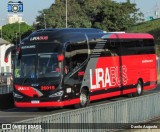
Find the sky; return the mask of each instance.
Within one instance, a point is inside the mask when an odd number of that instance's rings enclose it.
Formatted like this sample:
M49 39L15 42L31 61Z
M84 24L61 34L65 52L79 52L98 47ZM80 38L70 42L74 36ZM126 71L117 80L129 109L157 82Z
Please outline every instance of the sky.
M140 12L141 10L144 15L146 19L148 16L154 16L152 17L156 18L155 13L156 10L160 18L160 0L130 0L131 3L136 3L137 4L137 8L140 8ZM125 2L128 0L115 0L113 1L120 2Z
M36 20L36 16L40 15L39 14L38 11L42 11L42 10L50 7L54 2L54 0L22 0L20 1L24 3L23 4L23 13L19 13L21 16L22 14L23 19L27 24L32 25ZM147 16L151 16L155 17L155 11L156 9L160 17L160 0L129 0L136 3L138 8L144 13L146 19ZM0 1L0 25L3 25L7 23L7 19L9 14L15 14L13 13L9 13L8 10L8 2L12 0L1 0ZM125 2L128 0L115 0L113 1L120 2ZM16 2L17 2L21 0L13 0L11 1Z
M36 21L35 17L39 15L38 11L42 11L42 10L50 7L54 2L54 0L0 0L0 25L4 25L7 21L8 15L11 14L16 14L14 13L9 13L8 10L8 2L11 1L16 2L20 1L23 2L23 13L19 13L21 16L22 14L23 19L27 24L31 25Z

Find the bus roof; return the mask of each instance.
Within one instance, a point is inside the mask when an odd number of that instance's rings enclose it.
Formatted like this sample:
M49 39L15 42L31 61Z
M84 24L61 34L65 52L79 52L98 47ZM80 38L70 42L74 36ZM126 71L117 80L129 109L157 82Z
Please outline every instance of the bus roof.
M112 39L153 39L153 36L147 33L112 33L114 34L110 34L109 38ZM105 38L104 36L103 38Z
M39 32L50 32L48 31L53 32L62 32L60 33L64 32L62 33L66 32L70 33L73 32L88 33L101 33L104 31L99 29L93 28L49 28L47 29L41 29L34 32L34 33Z
M48 29L44 29L38 30L34 32L24 39L22 40L21 44L27 43L44 42L57 42L61 43L70 42L77 42L86 40L86 35L89 36L93 36L90 38L100 38L104 35L104 31L99 29L93 28L53 28L55 29L50 28Z
M106 32L102 30L94 28L53 28L55 29L49 28L51 29L44 29L38 30L29 35L28 37L23 40L21 44L26 43L44 42L57 42L62 43L69 42L73 43L86 40L87 38L85 37L88 37L88 40L99 39L135 39L153 39L153 36L149 34L145 33L134 33L116 32Z

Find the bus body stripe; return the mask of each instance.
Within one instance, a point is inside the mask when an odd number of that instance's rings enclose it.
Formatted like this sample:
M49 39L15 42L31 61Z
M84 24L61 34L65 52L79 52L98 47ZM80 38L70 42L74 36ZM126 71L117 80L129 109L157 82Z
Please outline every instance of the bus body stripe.
M149 34L145 33L137 33L139 34L135 33L118 33L116 34L117 33L113 34L108 38L113 39L153 39L153 36Z
M124 87L124 88L122 92L121 89L117 87L118 88L111 88L107 90L102 90L96 91L92 93L91 93L90 97L90 101L101 99L109 97L118 96L122 94L127 94L131 93L136 92L136 87L133 86L133 85L129 85ZM55 101L51 102L42 102L38 103L24 102L15 102L15 106L18 107L60 107L76 104L80 103L80 98L77 98L73 99L64 101L56 102ZM151 88L154 86L149 84L155 83L153 82L146 82L144 88L144 90L146 86L149 90L150 86L151 86ZM154 84L155 88L156 86L156 84ZM104 93L105 92L107 93Z
M98 95L99 93L99 95L112 93L117 92L123 91L122 92L122 94L124 94L136 92L136 85L125 85L127 86L123 86L122 88L119 87L109 88L105 90L106 89L99 89L101 90L96 89L98 90L95 89L94 91L92 90L90 94L92 96ZM154 81L152 82L148 82L144 83L144 85L143 89L146 90L153 89L153 87L156 87L156 83L158 82Z
M95 95L90 97L90 101L101 99L109 97L117 96L121 95L121 92L119 91L115 92L114 92L102 94Z
M38 103L24 102L16 102L15 100L15 106L18 107L61 107L70 105L77 104L80 102L80 99L78 98L75 99L63 101L57 102L59 101L55 102L56 101L52 102L42 102Z

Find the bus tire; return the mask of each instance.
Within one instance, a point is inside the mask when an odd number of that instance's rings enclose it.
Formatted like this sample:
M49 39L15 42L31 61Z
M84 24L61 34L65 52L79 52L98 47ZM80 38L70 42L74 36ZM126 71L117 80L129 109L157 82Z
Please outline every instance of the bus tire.
M89 93L86 89L82 89L80 95L80 103L73 106L76 108L83 108L89 105L90 102L89 97Z
M141 96L143 92L143 88L142 81L139 80L136 86L136 92L132 94L133 96L134 97Z

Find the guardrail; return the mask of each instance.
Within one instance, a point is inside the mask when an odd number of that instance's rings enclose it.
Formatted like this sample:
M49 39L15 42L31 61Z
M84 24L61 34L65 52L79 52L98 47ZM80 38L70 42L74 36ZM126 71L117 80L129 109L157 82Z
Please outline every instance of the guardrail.
M106 124L109 123L134 123L145 122L149 120L160 116L160 91L159 93L151 94L135 98L131 98L123 100L110 103L107 103L95 106L91 106L86 108L69 111L40 117L21 121L15 123L20 123L20 124L24 123L31 124L37 123L42 125L44 129L40 130L36 130L39 131L46 132L50 131L61 132L73 132L77 131L82 132L88 131L86 132L108 131L103 129L118 127L123 124ZM24 130L19 130L17 129L12 131L17 132L26 132L29 130L22 129ZM111 126L112 125L112 127L108 127Z

